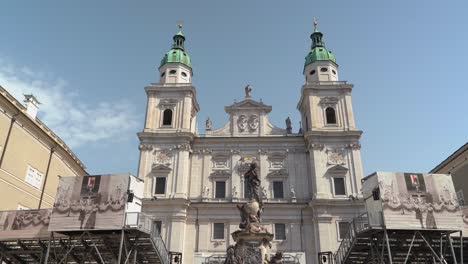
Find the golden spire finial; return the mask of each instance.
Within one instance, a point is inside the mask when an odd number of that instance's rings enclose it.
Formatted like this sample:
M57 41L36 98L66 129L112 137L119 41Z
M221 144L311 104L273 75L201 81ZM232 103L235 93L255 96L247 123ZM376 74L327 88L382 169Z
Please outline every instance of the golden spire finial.
M179 30L182 29L183 25L183 21L179 21L177 22Z
M317 17L314 17L313 22L314 27L314 31L318 30L317 29L318 22L316 18Z

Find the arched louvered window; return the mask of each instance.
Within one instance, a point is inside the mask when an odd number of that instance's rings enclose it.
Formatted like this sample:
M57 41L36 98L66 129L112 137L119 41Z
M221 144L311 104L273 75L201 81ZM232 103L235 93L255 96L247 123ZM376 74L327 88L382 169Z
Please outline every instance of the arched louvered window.
M166 109L165 111L164 109L163 116L163 124L164 126L168 126L172 125L172 119L173 113L171 109Z
M336 124L336 116L335 109L333 107L329 107L325 109L326 115L326 123L329 124Z

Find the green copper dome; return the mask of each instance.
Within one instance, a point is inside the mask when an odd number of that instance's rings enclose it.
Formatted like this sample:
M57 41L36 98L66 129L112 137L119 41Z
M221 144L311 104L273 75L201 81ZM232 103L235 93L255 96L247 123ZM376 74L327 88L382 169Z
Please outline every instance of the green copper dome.
M181 26L179 26L179 31L174 35L172 49L168 52L165 55L162 59L160 65L160 67L167 63L181 63L191 68L192 67L191 62L189 55L185 52L184 46L185 38L181 30Z
M167 53L165 55L161 61L160 66L161 68L164 64L169 63L181 63L187 65L188 67L192 67L189 55L183 50L173 48Z
M317 30L315 29L316 30L312 33L311 38L313 42L312 47L305 59L305 63L304 67L308 65L317 61L331 61L335 63L336 63L336 59L333 53L330 51L326 49L325 44L322 40L323 34Z

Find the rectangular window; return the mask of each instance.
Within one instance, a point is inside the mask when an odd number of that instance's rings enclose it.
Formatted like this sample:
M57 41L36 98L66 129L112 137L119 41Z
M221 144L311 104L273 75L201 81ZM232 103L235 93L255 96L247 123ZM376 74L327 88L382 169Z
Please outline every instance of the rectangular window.
M217 239L220 240L224 239L224 223L213 223L213 239Z
M275 240L286 240L286 228L285 224L280 223L276 223L274 227L275 227L275 232L274 237L275 235Z
M226 182L224 181L216 181L215 192L215 198L226 198Z
M43 175L43 174L36 169L30 166L28 166L26 174L25 181L26 182L39 189L41 186Z
M348 231L349 227L349 222L338 222L338 236L341 241L346 235Z
M346 195L345 180L345 178L341 178L336 177L338 178L333 178L334 190L334 194L337 195Z
M153 230L156 234L160 235L161 234L162 222L163 221L153 221Z
M155 190L155 194L165 194L166 184L166 177L156 177L156 183Z
M283 183L282 181L274 181L273 184L273 197L276 199L280 199L284 198L284 194Z

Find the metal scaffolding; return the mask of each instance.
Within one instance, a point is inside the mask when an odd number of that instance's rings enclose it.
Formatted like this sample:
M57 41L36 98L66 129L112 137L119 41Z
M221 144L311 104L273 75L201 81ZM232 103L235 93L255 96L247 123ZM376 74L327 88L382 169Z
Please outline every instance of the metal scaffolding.
M463 235L461 230L444 230L428 229L418 230L396 229L388 229L378 226L372 226L368 223L367 213L364 213L351 222L346 236L342 241L334 259L337 264L362 263L382 264L411 263L452 263L456 264L463 263L464 248L463 241Z
M70 263L74 263L78 264L85 263L116 263L120 264L124 263L155 264L166 264L175 263L171 260L177 259L179 264L182 257L180 253L174 253L168 252L164 243L157 230L151 228L151 220L143 214L139 213L131 213L135 215L131 218L137 220L133 223L127 223L122 229L104 230L69 231L63 232L51 232L49 237L12 239L0 239L0 263L4 262L8 264L13 263L27 264L28 263L51 263L55 264Z

